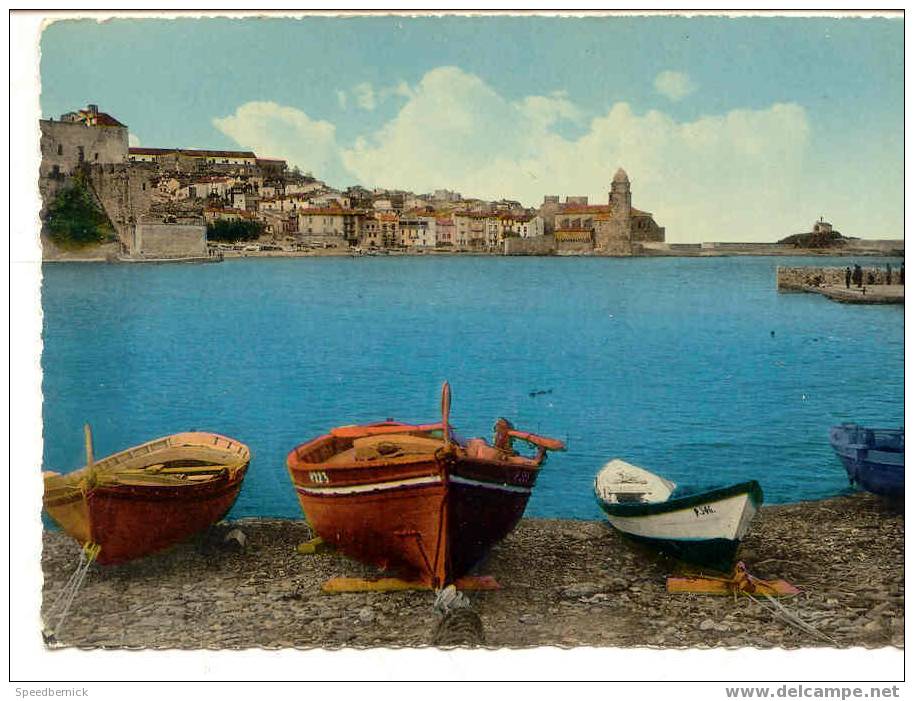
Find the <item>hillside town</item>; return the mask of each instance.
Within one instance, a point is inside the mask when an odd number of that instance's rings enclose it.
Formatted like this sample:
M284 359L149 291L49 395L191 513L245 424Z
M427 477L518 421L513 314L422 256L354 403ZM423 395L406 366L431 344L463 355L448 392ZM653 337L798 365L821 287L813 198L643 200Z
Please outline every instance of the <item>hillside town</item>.
M243 150L215 150L129 146L129 127L92 105L61 116L59 120L41 120L40 188L43 199L43 222L55 197L79 177L115 229L120 256L136 258L212 255L214 251L285 252L333 251L370 254L439 252L531 255L568 254L637 255L643 243L665 241L665 232L648 212L632 208L630 180L621 167L615 172L605 204L589 204L587 196L547 196L537 209L512 200L489 201L462 197L461 193L441 189L425 193L355 185L339 189L278 159ZM250 233L240 241L218 234L232 226Z

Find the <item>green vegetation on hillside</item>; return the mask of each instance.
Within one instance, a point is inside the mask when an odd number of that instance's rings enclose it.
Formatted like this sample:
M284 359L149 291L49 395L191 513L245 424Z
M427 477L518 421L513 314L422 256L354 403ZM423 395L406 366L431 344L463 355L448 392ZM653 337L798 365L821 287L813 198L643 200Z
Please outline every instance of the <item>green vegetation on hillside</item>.
M90 245L103 243L114 239L114 231L107 217L90 193L83 176L77 175L70 184L60 191L55 199L49 206L46 219L47 230L50 238L55 244L63 248L80 248Z
M264 226L261 222L246 220L228 221L230 220L217 220L207 225L207 239L213 241L227 242L250 241L255 240L260 237L263 232Z

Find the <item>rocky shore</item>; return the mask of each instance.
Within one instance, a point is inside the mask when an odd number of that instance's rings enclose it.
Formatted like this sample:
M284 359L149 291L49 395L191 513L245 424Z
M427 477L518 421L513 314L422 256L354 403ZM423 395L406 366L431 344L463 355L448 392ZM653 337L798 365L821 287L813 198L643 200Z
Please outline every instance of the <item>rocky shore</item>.
M678 568L675 562L622 538L604 522L524 519L477 570L497 578L502 590L468 593L476 641L489 647L566 646L739 647L904 646L904 516L902 510L866 493L814 502L763 507L739 553L751 573L762 578L784 578L802 590L798 596L778 600L783 609L763 598L667 593L664 580ZM304 521L244 520L218 526L170 551L125 565L91 569L52 645L97 648L403 647L431 645L443 618L433 610L435 594L428 592L322 594L320 585L331 576L369 576L371 571L331 551L314 555L299 555L295 546L311 537ZM44 532L45 608L53 602L77 564L79 549L64 533ZM224 537L234 527L245 533L244 545Z

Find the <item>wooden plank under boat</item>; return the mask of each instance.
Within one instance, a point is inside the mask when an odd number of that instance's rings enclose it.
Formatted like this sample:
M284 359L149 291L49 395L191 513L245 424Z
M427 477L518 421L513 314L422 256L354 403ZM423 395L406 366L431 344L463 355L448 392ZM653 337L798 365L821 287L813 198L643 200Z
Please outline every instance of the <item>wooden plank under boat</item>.
M513 429L503 418L497 422L494 446L479 438L460 442L448 424L450 393L446 382L442 392L442 422L418 426L394 421L336 428L295 448L287 457L288 469L306 519L319 536L346 555L384 570L391 570L435 588L446 586L467 573L494 545L512 531L521 518L548 450L564 450L562 442ZM535 457L524 457L513 451L513 440L522 440L537 448Z
M87 465L67 474L44 472L44 509L61 528L82 545L93 543L101 547L96 560L103 565L121 563L165 549L204 529L224 517L236 500L251 457L249 448L236 440L213 433L189 432L171 435L116 453L96 462L92 459L91 438L87 428Z
M904 497L904 429L878 429L866 428L853 423L846 423L831 428L829 434L830 442L834 451L844 466L851 484L878 495L889 497Z
M760 485L754 480L726 487L678 497L674 497L675 483L616 458L605 465L595 478L594 489L598 503L612 525L630 538L647 543L681 560L721 571L729 571L740 543L764 498Z

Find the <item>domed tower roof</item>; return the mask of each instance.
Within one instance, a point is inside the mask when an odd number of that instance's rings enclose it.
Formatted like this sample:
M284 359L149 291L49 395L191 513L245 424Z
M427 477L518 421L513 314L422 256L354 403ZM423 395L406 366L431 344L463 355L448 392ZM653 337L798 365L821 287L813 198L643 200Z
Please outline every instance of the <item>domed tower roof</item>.
M630 182L629 178L625 170L620 167L616 172L613 178L613 182L623 182L627 183Z

